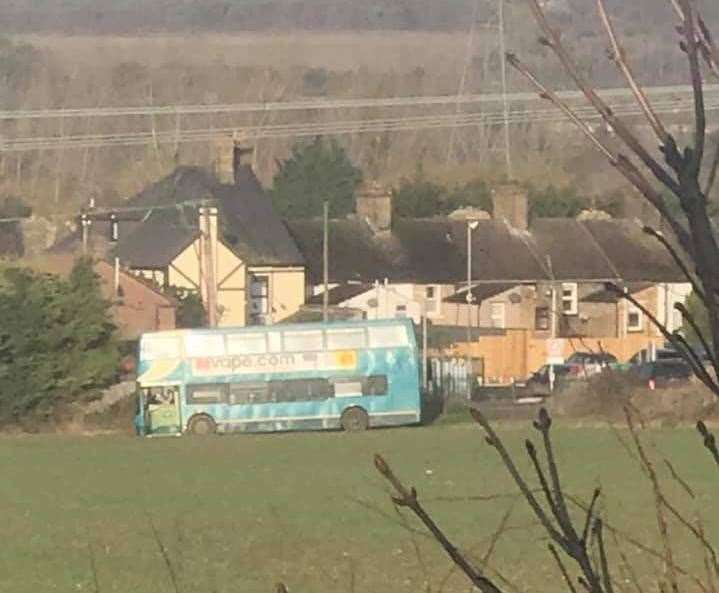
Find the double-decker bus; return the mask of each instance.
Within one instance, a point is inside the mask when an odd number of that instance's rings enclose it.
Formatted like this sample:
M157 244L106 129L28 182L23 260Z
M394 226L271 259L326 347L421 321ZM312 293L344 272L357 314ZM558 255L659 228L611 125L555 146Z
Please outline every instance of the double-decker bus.
M294 324L235 328L179 330L144 334L140 341L138 369L139 403L135 424L139 435L224 433L238 431L253 432L330 429L357 431L372 427L420 423L421 405L419 358L412 320L389 319L308 324Z

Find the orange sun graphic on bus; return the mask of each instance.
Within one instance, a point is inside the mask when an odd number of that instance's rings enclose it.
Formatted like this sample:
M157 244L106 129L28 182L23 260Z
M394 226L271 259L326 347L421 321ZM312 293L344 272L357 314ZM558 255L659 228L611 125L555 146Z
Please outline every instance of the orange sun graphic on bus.
M357 362L357 357L356 352L352 351L343 351L336 354L336 359L339 366L345 368L352 368L356 366Z

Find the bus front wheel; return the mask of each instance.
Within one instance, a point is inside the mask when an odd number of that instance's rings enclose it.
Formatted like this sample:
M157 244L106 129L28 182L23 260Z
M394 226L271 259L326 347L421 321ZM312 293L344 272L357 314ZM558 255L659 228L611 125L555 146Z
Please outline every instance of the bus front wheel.
M366 411L361 408L355 407L345 410L343 413L340 420L341 425L344 431L349 432L358 432L366 430L369 425L369 419Z
M198 415L193 417L192 417L188 423L188 432L193 435L202 436L214 434L216 431L216 424L210 416L204 415Z

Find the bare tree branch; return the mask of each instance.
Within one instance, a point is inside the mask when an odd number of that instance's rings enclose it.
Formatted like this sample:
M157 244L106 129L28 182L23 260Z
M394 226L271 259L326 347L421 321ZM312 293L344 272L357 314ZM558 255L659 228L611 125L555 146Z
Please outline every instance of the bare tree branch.
M179 585L176 573L167 549L162 540L151 516L147 513L147 519L150 526L153 537L156 543L168 573L173 589L174 593L180 593Z
M484 593L501 593L500 589L467 560L463 555L450 541L418 501L417 493L414 488L407 489L394 474L388 463L377 453L374 458L375 466L378 471L392 486L398 495L392 499L396 505L407 507L418 517L444 549L456 565L461 569L474 585Z
M612 128L619 137L654 175L659 181L679 197L681 193L680 185L671 175L646 149L621 119L617 118L610 107L584 78L562 43L559 35L549 24L538 0L528 0L532 12L544 36L540 41L551 48L562 64L565 70L577 87L602 117ZM663 146L665 154L672 155L675 149L671 137L668 137L669 143Z
M632 416L629 410L625 407L625 416L629 430L633 440L642 465L651 483L655 500L656 514L658 527L663 548L663 557L666 564L666 576L671 587L674 592L678 593L678 587L677 574L671 542L669 536L668 525L663 510L663 494L660 487L659 481L651 461L647 456L634 424Z
M719 449L718 449L715 436L708 430L704 422L700 421L697 424L697 429L703 439L703 444L712 455L717 465L719 466Z
M689 269L687 265L671 243L662 232L656 230L648 225L642 226L643 232L657 239L665 248L691 285L694 292L700 298L702 302L706 302L706 298L703 290L697 281L695 276Z
M586 512L586 519L584 528L582 534L582 541L586 542L592 522L593 517L593 513L595 505L601 493L601 489L596 488L593 493L592 499Z
M706 135L706 117L702 74L699 61L698 44L695 25L695 19L691 0L678 0L684 16L683 24L684 46L687 54L695 107L695 130L694 153L691 160L693 165L692 170L695 175L699 173L704 154Z
M713 189L719 170L719 139L717 139L717 144L715 148L714 156L711 163L708 176L704 190L704 194L708 199Z
M611 45L611 58L623 74L647 120L663 146L669 142L669 135L666 129L652 107L645 92L637 82L636 78L629 65L624 47L620 44L611 21L605 7L605 0L597 0L597 6L601 19L610 41Z
M568 573L566 568L563 563L555 547L551 543L548 544L548 548L559 568L564 580L568 587L571 593L577 593L576 589L572 580Z
M682 317L691 327L700 342L702 347L709 358L715 371L715 372L719 378L719 365L715 355L702 331L699 327L694 317L682 303L675 303L674 308L681 313Z
M662 197L632 161L622 154L616 154L602 141L597 136L585 122L579 118L567 104L559 98L557 94L541 82L538 78L516 55L509 53L506 56L508 63L526 78L538 91L540 96L549 101L563 112L571 122L575 124L590 141L609 161L655 208L669 225L679 241L683 249L689 254L693 253L693 244L687 231L677 219L672 215Z
M565 533L573 539L579 539L570 517L562 489L558 468L557 466L549 433L552 421L545 408L541 408L538 415L538 419L532 424L542 435L549 472L552 483L556 505L557 520L562 527Z
M604 588L607 593L613 593L613 588L611 580L611 575L609 569L609 565L603 537L603 524L601 519L597 518L594 523L593 531L595 535L600 558L600 564L603 580Z

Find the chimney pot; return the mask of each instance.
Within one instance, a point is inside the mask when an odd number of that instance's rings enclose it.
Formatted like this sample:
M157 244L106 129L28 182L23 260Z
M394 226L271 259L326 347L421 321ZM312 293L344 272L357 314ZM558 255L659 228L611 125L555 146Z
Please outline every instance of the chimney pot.
M505 220L511 227L521 230L528 230L528 197L527 190L519 184L506 184L497 187L492 191L493 209L493 217L497 220Z
M376 232L386 231L390 230L392 223L392 198L391 191L375 181L365 184L358 192L356 199L356 212L358 216L367 221L371 228Z

